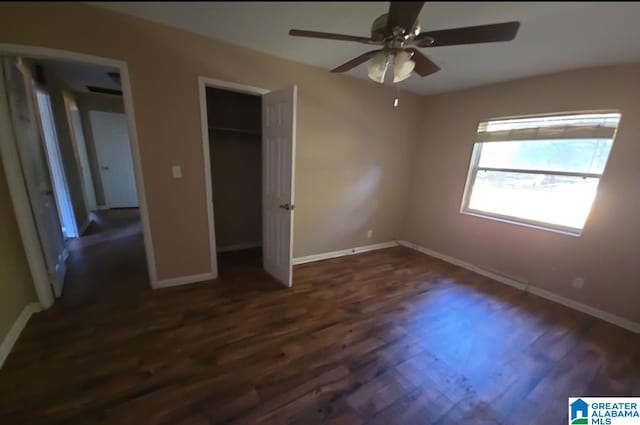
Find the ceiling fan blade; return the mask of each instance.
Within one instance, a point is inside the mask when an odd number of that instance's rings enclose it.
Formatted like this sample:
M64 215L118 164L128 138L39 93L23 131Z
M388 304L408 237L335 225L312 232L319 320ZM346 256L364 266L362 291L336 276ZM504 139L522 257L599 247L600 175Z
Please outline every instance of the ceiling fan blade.
M329 39L333 40L350 41L357 42L365 44L379 44L381 43L368 37L364 37L348 35L332 33L292 29L288 32L290 36L306 37L310 38Z
M414 38L415 44L420 47L432 47L482 43L505 41L510 41L514 39L521 23L517 21L485 25L455 28L443 30L422 32Z
M414 71L422 77L432 74L439 71L440 69L436 64L415 48L410 48L405 50L413 53L412 59L415 63Z
M424 2L403 1L391 1L388 14L387 27L390 32L396 27L400 27L409 32L413 27L424 4Z
M348 71L372 58L377 53L382 50L380 49L377 50L369 51L331 70L331 72L344 72Z

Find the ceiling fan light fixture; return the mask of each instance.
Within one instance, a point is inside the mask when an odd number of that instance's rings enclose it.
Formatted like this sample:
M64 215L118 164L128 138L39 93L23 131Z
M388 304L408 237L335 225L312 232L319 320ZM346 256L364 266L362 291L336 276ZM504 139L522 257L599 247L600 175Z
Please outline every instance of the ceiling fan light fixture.
M412 72L423 78L440 71L440 67L423 54L418 48L439 47L511 41L515 39L520 26L520 21L513 21L490 24L444 29L433 31L422 31L418 19L425 2L421 1L390 2L388 12L375 19L371 28L371 35L367 37L363 36L294 29L289 30L289 35L299 37L355 42L363 44L381 46L379 50L370 50L331 70L331 72L347 72L356 67L369 61L368 66L368 75L370 79L379 83L384 83L385 75L391 66L393 73L393 82L397 83L408 78ZM396 55L401 57L396 60Z
M383 83L385 76L390 63L389 52L381 51L375 55L368 65L368 75L370 79L379 83Z
M403 81L410 77L415 67L415 62L411 60L412 54L408 52L404 51L400 51L395 55L394 62L393 71L394 75L393 82L395 83Z

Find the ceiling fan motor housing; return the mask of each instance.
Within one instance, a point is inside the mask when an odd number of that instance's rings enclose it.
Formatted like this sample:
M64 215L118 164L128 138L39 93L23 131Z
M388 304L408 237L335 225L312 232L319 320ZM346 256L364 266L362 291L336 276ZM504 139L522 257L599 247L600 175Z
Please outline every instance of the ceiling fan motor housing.
M371 29L371 39L383 41L387 36L387 30L386 32L388 14L384 14L374 20Z
M378 41L384 41L390 38L396 38L393 33L390 33L388 29L388 14L385 13L374 20L371 29L371 38ZM403 28L401 33L396 37L406 39L414 36L420 33L420 28L417 19L412 28L409 30Z

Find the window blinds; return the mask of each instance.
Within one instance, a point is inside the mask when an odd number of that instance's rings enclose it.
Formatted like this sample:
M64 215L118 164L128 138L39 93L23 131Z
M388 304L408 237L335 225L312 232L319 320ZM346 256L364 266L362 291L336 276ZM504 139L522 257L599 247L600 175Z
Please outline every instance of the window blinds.
M613 139L620 117L620 113L604 113L598 114L590 113L588 114L580 114L545 116L516 119L491 120L480 122L477 132L476 142L488 142L561 139Z

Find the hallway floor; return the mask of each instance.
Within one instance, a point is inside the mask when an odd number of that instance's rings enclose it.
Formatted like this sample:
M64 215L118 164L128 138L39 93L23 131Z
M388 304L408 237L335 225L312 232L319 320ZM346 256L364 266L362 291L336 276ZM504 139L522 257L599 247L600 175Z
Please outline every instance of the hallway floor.
M133 293L150 291L139 210L135 208L121 209L105 210L94 212L94 220L88 228L84 236L69 242L68 247L70 255L67 261L67 272L62 297L56 305L64 306L94 302L100 299L113 299L125 294L129 297Z

